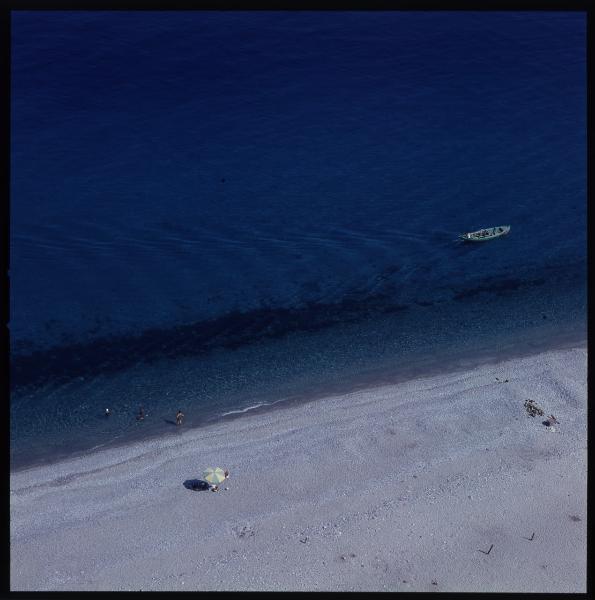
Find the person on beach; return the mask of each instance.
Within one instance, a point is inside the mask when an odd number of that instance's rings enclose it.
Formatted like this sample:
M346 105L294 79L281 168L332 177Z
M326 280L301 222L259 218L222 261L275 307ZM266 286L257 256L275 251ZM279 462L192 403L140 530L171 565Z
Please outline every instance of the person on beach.
M182 421L184 417L184 414L179 409L176 415L176 425L178 425L178 426L182 424Z
M144 408L141 406L139 409L139 414L138 412L137 419L138 421L143 420L144 420L145 415Z
M210 491L215 492L217 492L219 489L219 487L220 486L211 484L210 489Z
M224 472L225 479L228 479L229 477L229 470L226 469Z

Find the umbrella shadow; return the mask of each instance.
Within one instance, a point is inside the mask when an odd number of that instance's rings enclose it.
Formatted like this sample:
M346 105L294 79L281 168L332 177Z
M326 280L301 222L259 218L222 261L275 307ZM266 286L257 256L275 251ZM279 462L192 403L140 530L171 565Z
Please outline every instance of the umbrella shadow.
M194 491L206 491L210 489L210 485L207 481L198 479L190 479L183 482L184 488Z

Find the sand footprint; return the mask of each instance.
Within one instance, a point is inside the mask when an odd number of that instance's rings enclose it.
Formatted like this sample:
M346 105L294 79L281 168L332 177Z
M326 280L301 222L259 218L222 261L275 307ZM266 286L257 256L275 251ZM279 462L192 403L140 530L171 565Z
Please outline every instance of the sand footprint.
M251 524L247 524L241 526L239 525L232 528L233 533L240 539L244 539L255 536L255 531Z

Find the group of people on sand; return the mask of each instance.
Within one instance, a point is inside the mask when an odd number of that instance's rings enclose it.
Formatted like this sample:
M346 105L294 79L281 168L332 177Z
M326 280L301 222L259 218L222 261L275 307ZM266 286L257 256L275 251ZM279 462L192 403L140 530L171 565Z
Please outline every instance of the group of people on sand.
M219 485L215 484L209 484L209 490L213 492L217 492L219 489ZM229 477L229 470L226 469L224 472L225 479L223 480L227 480Z
M219 485L217 484L210 483L206 481L200 480L194 480L191 486L193 490L205 490L207 489L213 492L219 491ZM229 477L229 470L226 469L224 472L224 480L227 480Z
M176 414L176 424L177 426L181 425L183 420L185 416L179 408ZM136 417L136 421L142 421L147 414L142 406L140 406L139 411ZM110 408L106 408L104 413L105 417L109 417L111 414Z

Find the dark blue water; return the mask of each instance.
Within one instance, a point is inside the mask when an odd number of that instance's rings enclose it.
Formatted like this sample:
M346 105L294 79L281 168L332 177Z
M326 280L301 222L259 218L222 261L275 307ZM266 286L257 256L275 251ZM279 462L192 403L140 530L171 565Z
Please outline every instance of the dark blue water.
M14 465L166 429L173 413L182 407L192 425L280 398L311 396L350 378L352 384L383 364L392 373L433 358L442 363L459 348L489 348L496 331L502 350L515 338L552 340L566 331L584 331L586 264L586 20L584 13L344 12L86 12L13 12L12 33L11 311L12 379L11 443ZM512 227L508 238L470 247L452 242L460 232L506 223ZM141 403L150 415L141 425L132 416ZM107 405L115 412L108 422L100 416Z

